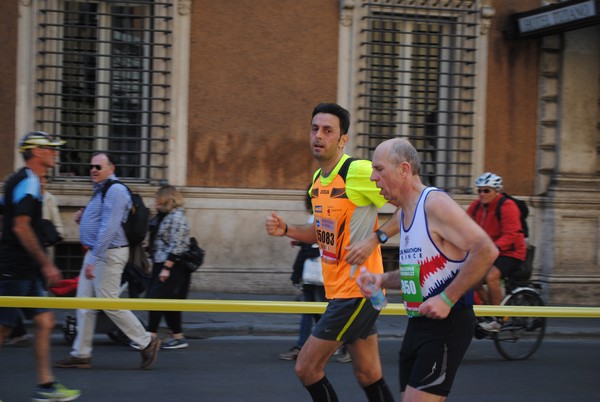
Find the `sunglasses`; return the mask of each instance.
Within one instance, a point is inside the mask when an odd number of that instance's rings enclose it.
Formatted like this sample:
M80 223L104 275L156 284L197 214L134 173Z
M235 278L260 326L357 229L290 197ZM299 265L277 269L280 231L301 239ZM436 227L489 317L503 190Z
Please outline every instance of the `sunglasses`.
M478 193L483 193L487 194L491 192L493 190L486 188L482 189L478 189Z
M102 169L102 165L97 164L93 164L89 166L90 171L91 170L94 169L98 171L101 171Z

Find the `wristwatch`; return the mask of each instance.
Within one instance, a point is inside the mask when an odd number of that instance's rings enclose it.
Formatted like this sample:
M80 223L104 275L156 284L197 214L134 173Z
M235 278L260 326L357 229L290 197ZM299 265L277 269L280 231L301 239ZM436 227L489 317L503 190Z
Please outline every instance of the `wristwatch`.
M379 242L382 244L386 243L388 240L388 235L380 229L377 229L375 232Z

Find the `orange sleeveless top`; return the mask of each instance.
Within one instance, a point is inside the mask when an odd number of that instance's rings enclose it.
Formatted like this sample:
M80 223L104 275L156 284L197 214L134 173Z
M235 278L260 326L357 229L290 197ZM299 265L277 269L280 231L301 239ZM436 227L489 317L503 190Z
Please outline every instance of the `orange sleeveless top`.
M354 160L351 165L343 166L348 158L345 154L328 178L323 178L317 173L317 177L311 189L311 194L317 239L321 252L321 257L325 290L327 299L363 297L355 280L361 268L357 266L353 276L351 276L351 266L344 261L346 253L345 248L351 244L367 237L378 227L377 209L387 201L379 195L379 190L369 179L371 168L370 161L362 160ZM380 246L379 245L363 264L370 271L376 273L383 273L383 266Z

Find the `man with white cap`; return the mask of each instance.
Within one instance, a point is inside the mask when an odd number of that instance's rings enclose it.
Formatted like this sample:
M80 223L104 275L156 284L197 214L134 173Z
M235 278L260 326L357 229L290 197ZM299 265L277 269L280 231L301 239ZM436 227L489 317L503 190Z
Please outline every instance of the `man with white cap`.
M0 296L44 296L43 279L48 287L59 281L62 276L60 271L48 257L42 244L39 227L41 222L43 197L39 178L45 175L48 169L55 167L57 154L64 141L55 139L44 131L28 132L19 142L19 150L25 160L25 166L14 173L6 180L4 187L4 208L2 234L0 241ZM24 308L0 307L0 345L17 322L17 318L21 312L27 317L32 319L37 327L34 346L34 350L37 361L38 384L33 393L32 401L70 401L80 397L80 391L69 389L54 379L50 364L50 337L55 323L54 312L45 308Z

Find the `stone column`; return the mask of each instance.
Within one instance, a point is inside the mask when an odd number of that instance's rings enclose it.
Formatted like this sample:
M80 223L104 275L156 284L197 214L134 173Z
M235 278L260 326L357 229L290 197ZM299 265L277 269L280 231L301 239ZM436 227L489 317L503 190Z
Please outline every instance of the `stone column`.
M539 244L541 277L546 281L552 304L585 305L598 305L600 301L600 197L599 154L600 136L599 122L600 76L600 25L563 33L558 76L556 122L555 160L551 167L546 195L541 201L541 240ZM541 155L546 151L541 145Z

